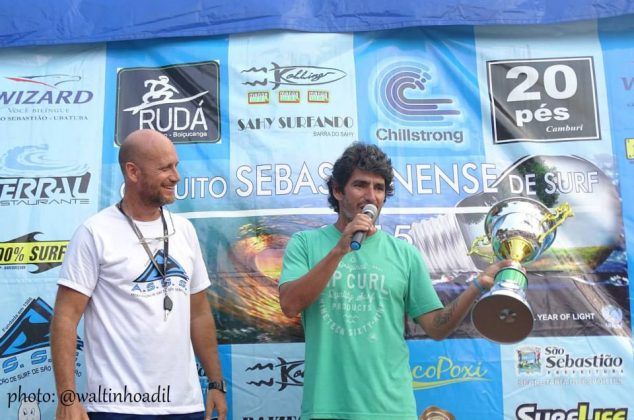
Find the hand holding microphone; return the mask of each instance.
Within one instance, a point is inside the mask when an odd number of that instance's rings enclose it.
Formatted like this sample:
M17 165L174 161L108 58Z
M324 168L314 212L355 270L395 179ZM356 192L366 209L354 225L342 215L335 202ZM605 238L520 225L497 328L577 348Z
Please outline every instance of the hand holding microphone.
M367 231L357 231L352 236L350 244L350 248L355 251L361 249L361 244L367 235ZM373 224L375 222L378 215L378 210L376 206L372 204L367 204L362 208L362 213L366 215L371 218Z

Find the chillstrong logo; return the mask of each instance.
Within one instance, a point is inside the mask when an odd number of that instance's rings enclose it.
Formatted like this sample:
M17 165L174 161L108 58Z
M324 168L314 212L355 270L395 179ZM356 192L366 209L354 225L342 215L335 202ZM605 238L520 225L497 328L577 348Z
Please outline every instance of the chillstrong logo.
M376 84L378 88L378 105L384 114L400 124L408 126L449 126L453 124L451 118L460 115L461 111L455 107L454 100L448 97L437 97L430 93L434 78L432 69L424 64L409 61L394 63L386 67L379 72L376 79Z

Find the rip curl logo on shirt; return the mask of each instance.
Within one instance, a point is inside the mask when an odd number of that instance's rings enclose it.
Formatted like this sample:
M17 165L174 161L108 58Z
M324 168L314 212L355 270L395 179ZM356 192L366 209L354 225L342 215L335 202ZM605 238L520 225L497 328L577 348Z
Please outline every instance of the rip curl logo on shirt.
M332 332L339 335L352 336L368 335L369 340L379 339L373 330L385 313L385 308L383 300L389 297L389 292L385 284L386 276L380 267L369 264L358 263L353 257L350 261L342 262L331 278L324 296L320 301L320 314Z
M166 267L166 280L164 286L160 285L163 277L151 261L148 261L148 264L142 274L133 281L132 294L138 296L152 296L158 293L162 293L164 287L169 291L173 290L188 293L188 286L189 278L187 274L180 264L173 258L173 257L168 256ZM163 250L158 250L154 255L154 259L159 267L163 267L165 256Z

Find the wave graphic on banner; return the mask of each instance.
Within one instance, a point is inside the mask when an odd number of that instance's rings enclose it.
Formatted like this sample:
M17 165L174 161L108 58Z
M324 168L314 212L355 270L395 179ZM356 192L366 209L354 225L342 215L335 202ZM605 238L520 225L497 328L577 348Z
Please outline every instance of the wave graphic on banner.
M398 62L385 68L378 76L380 86L379 93L380 97L379 102L381 108L385 114L390 116L406 125L419 125L423 124L429 126L448 126L454 124L446 117L460 115L461 111L452 107L454 100L450 98L439 98L435 97L429 98L427 85L432 79L432 70L424 64L409 62Z
M50 333L49 331L53 310L42 298L31 299L29 304L18 314L16 318L0 339L0 358L4 358L20 354L29 351L49 346ZM77 336L77 350L83 349L83 341Z
M88 166L84 164L60 160L51 155L48 144L41 144L39 145L30 145L14 147L0 156L0 176L32 176L36 175L47 176L55 175L60 176L82 174L88 172Z

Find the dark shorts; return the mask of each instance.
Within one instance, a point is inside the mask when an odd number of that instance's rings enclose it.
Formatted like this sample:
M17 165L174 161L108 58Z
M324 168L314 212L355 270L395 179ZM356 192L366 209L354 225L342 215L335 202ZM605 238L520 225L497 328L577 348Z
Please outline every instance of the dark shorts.
M90 420L204 420L204 412L200 412L184 414L153 415L125 414L119 413L88 412Z

